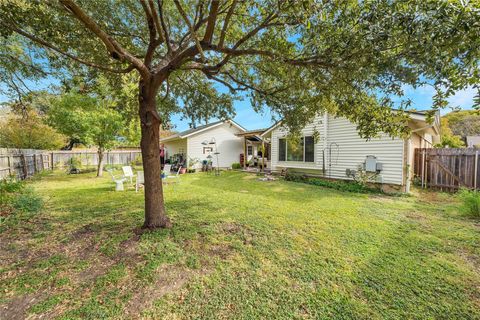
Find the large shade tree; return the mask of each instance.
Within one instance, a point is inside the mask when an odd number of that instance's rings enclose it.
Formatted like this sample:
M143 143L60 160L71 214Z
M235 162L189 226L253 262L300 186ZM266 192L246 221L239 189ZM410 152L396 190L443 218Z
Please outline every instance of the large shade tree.
M203 90L206 97L224 98L218 90L245 91L257 111L268 105L294 131L320 112L328 111L357 123L360 135L369 138L381 130L395 136L405 134L406 114L392 111L392 97L402 95L403 86L433 85L436 90L435 107L445 106L446 98L459 89L478 84L479 40L479 5L477 1L431 0L378 0L364 1L342 0L335 1L295 0L137 0L96 1L84 0L1 0L0 5L0 32L3 37L21 37L38 56L48 59L53 66L62 69L85 68L93 69L113 75L134 72L138 74L138 114L141 124L141 145L145 175L145 227L164 227L170 225L164 206L160 176L159 145L159 127L168 115L170 103L197 90ZM188 114L189 118L200 119L214 107L207 101L198 106L199 116ZM399 107L407 107L410 101L406 100Z

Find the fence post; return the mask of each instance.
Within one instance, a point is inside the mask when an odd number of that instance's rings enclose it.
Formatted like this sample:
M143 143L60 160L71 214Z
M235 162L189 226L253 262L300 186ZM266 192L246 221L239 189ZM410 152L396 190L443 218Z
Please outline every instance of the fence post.
M27 167L26 158L24 154L22 152L21 157L22 165L24 178L25 180L28 176L28 171Z
M38 169L37 171L37 162L36 153L33 154L34 169L34 173L37 173Z
M478 149L475 153L474 170L474 190L478 189L477 188L477 184L478 168L478 159L479 153Z
M426 177L425 174L425 149L422 149L422 179L421 184L423 189L425 186L424 182Z
M52 151L51 156L51 169L53 172L54 168L54 154Z
M41 171L43 172L45 170L44 163L44 155L42 152L41 157Z
M12 174L12 166L13 162L10 160L12 160L10 155L7 156L7 157L9 172L9 176L13 175Z

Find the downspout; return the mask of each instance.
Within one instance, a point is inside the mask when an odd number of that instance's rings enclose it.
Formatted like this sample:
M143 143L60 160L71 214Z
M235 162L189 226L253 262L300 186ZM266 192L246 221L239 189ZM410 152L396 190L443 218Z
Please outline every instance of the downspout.
M323 127L324 131L323 140L323 173L325 177L326 171L326 165L325 161L326 157L325 156L325 152L327 148L327 143L328 125L328 116L327 112L324 112Z
M410 150L411 138L409 138L404 140L405 142L405 151L406 155L404 158L406 163L405 164L405 192L408 193L410 192L411 181L410 180L410 165L411 167L410 160Z

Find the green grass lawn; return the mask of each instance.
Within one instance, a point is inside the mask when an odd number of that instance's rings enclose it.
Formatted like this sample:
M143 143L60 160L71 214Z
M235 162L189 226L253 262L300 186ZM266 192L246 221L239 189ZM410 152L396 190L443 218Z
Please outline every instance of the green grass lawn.
M184 175L179 186L167 186L165 192L167 210L174 224L173 228L140 234L137 229L143 223L143 193L131 189L117 193L108 177L98 179L89 174L67 176L62 173L50 174L32 183L45 200L45 208L39 214L5 220L0 237L1 282L0 319L45 318L73 319L136 318L169 319L199 318L209 319L480 319L480 222L461 215L453 196L426 192L410 197L394 197L346 193L309 185L283 181L261 182L254 175L232 172L219 176L196 174Z

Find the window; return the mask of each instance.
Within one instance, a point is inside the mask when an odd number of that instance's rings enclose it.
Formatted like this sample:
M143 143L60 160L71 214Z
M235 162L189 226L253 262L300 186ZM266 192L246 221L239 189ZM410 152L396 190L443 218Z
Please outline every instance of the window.
M304 149L304 140L305 139L301 138L297 141L295 141L291 140L287 141L287 161L303 161Z
M249 145L248 147L247 145L247 154L248 156L253 155L253 146Z
M284 138L279 139L279 156L278 160L281 161L311 162L314 162L314 140L312 136L306 136L301 138L297 141L288 141Z
M284 139L279 139L279 161L284 161L286 160L285 155L286 157L286 139L282 138Z
M305 162L314 162L314 138L311 136L307 136L304 138L305 144Z

